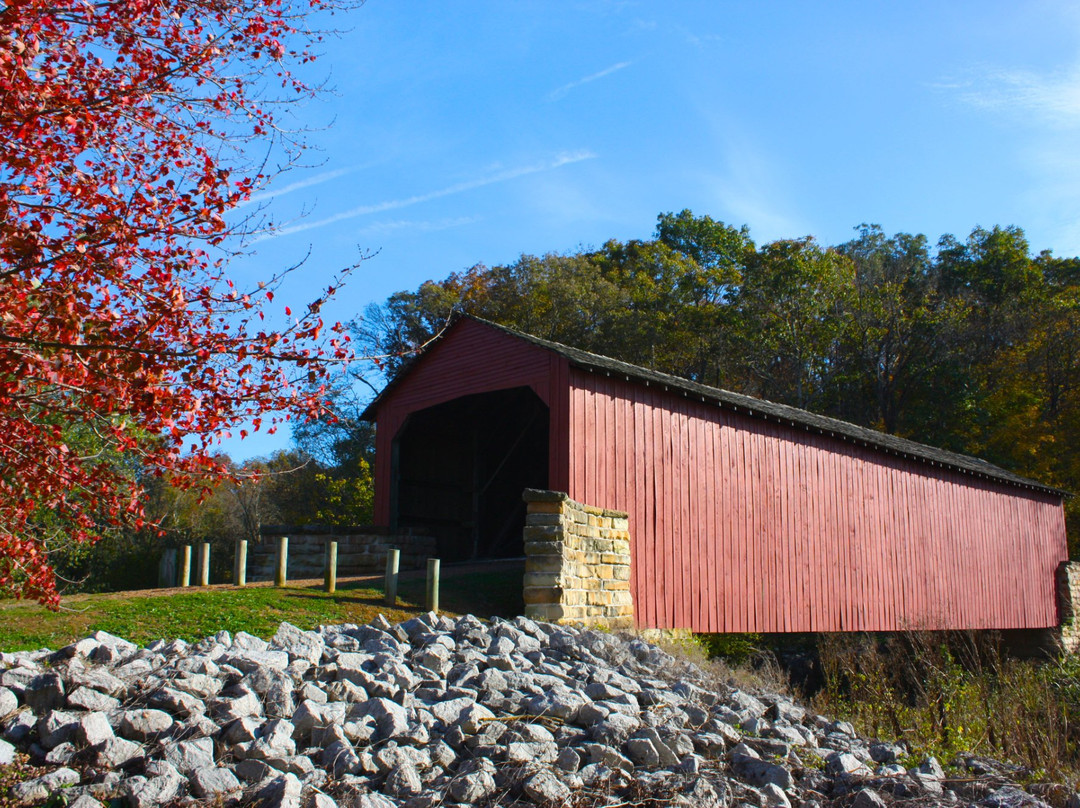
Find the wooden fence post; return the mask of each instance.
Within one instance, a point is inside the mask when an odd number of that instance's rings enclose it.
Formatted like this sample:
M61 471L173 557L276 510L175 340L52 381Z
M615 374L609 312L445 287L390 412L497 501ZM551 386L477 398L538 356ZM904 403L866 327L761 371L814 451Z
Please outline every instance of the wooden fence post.
M248 540L240 540L237 545L236 566L234 577L234 581L238 587L242 587L246 586L246 574L247 560Z
M278 543L276 561L275 586L280 587L285 587L287 580L287 568L288 540L288 536L281 536Z
M208 586L209 582L209 572L210 546L209 542L202 542L200 548L200 586Z
M158 584L159 588L170 588L176 586L177 582L177 550L173 547L165 550L159 563Z
M192 551L191 545L185 545L183 549L180 582L180 587L186 587L190 586L191 561Z
M327 563L325 574L325 588L328 593L333 593L336 591L337 569L338 542L331 541L328 548Z
M427 607L429 611L438 612L439 608L439 582L441 561L437 558L429 558L427 564Z
M387 606L395 606L397 599L399 566L400 560L400 550L391 548L387 553L384 589L384 601Z

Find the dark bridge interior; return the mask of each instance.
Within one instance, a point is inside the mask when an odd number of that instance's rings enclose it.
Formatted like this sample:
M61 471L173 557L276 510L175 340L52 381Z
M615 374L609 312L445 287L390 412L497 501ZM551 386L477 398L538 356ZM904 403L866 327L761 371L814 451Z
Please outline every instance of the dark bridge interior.
M526 513L521 494L526 487L547 488L548 480L549 408L529 388L523 387L460 398L411 414L394 442L393 490L391 508L397 528L420 528L437 537L439 557L446 561L519 557L524 553L522 533Z

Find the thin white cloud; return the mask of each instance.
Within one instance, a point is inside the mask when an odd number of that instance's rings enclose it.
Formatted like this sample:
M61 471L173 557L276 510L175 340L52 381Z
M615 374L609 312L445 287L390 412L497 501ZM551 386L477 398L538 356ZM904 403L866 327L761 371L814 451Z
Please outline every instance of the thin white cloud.
M717 154L723 157L711 171L706 170L698 172L698 180L712 202L711 208L721 213L724 220L736 225L748 224L756 240L763 242L811 231L803 215L797 208L782 162L761 147L755 139L733 129L731 122L710 115L716 135Z
M730 222L737 225L748 224L754 236L763 242L783 238L789 238L808 230L799 218L790 215L779 208L774 198L770 198L758 188L746 183L744 178L721 177L716 180L714 193L722 209L728 212Z
M304 222L280 228L257 239L252 243L323 227L342 221L364 216L407 207L483 187L512 180L524 176L557 169L563 166L594 158L596 154L583 150L572 152L564 152L547 161L508 169L433 191L404 198L360 206L340 212L316 221Z
M1066 69L1043 74L1032 71L992 69L982 71L981 75L966 82L942 82L934 86L940 89L956 92L961 100L976 107L1028 118L1035 117L1039 122L1071 127L1080 125L1080 63Z
M572 90L578 87L605 77L630 66L632 62L627 61L615 64L600 71L564 85L550 92L547 97L547 101L555 101L559 100L565 96Z
M994 117L1009 121L1017 129L1014 150L1027 173L1027 188L1016 196L1028 232L1040 233L1053 244L1055 253L1069 255L1080 252L1080 161L1077 157L1076 137L1080 124L1080 61L1052 70L1040 71L981 67L960 75L948 77L931 86L964 104Z
M378 234L404 230L416 232L428 232L444 230L468 225L480 221L482 217L474 216L441 219L433 221L399 220L393 220L374 223L363 228L354 234L358 236L374 235Z
M324 172L308 178L291 183L278 189L272 188L256 194L236 207L238 208L284 196L296 191L325 183L367 167L366 165L357 165Z
M726 42L727 38L722 35L716 34L704 34L685 29L678 28L682 35L688 43L696 47L701 48L708 46L713 46L717 44Z

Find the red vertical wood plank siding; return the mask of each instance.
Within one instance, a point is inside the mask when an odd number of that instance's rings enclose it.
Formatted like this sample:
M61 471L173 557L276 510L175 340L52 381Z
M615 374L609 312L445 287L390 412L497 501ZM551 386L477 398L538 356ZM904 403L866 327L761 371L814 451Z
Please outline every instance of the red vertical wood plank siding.
M754 625L753 594L747 583L754 575L754 555L749 545L752 540L752 526L749 517L753 511L752 492L743 493L742 489L752 468L745 447L747 433L735 429L730 435L734 450L732 460L729 494L737 509L736 519L732 522L730 542L733 585L732 595L736 598L734 626L731 631L746 631L746 626Z
M373 513L373 519L376 524L386 526L391 524L391 502L390 498L392 479L392 440L391 427L396 431L400 427L400 423L393 425L389 422L392 420L388 416L379 418L376 423L376 462L374 475L375 499Z
M706 550L708 592L706 593L703 606L708 615L709 631L716 632L721 631L720 598L721 589L720 585L722 538L718 525L718 513L723 503L718 499L722 494L722 481L716 436L707 429L705 422L701 422L702 438L706 446L707 458L705 485L711 493L707 500L706 517L703 526L703 539Z
M883 572L879 579L878 591L880 599L875 605L871 619L879 623L890 623L895 621L895 616L890 612L894 594L892 587L892 572L894 567L889 555L893 539L887 520L887 503L882 491L885 468L881 462L872 462L867 465L867 470L870 474L873 491L873 506L870 512L871 520L871 529L877 531L881 540L873 544L875 551L872 563Z
M806 594L802 618L814 631L819 624L823 610L819 597L820 588L809 563L810 554L814 552L820 565L827 571L836 568L829 563L830 549L824 530L815 530L811 525L824 525L828 511L823 497L811 497L809 493L811 482L811 460L817 456L810 445L798 444L793 454L796 460L796 473L799 479L799 501L798 524L803 544L799 556Z
M800 606L797 616L796 625L814 625L819 612L816 597L817 588L811 574L810 566L807 562L812 550L822 557L826 549L815 543L815 535L809 526L812 515L812 505L817 504L819 512L824 513L820 501L815 503L808 495L808 459L811 455L809 447L796 443L791 453L793 468L795 503L793 507L793 521L796 534L800 585Z
M661 518L660 534L661 538L660 559L663 569L663 601L659 610L662 614L666 625L678 625L675 619L675 599L677 594L674 588L674 566L676 558L674 543L674 526L675 496L673 481L673 470L674 456L671 425L674 419L670 408L662 405L654 408L654 428L663 447L661 465L658 474L662 482L656 510Z
M549 357L549 400L549 486L552 490L567 491L570 486L569 474L571 466L570 458L573 445L572 432L569 374L569 362L563 357L553 353Z
M719 631L725 632L735 631L733 627L736 623L732 608L732 593L734 586L731 535L731 527L737 517L735 501L731 495L733 458L731 454L732 446L729 427L721 426L714 431L714 440L719 448L718 455L720 460L719 473L720 506L717 511L717 516L721 537L721 546L718 594L720 601L717 610L720 614Z
M679 505L679 523L674 535L680 541L684 538L689 540L691 553L678 552L681 563L678 578L682 584L680 596L676 601L682 605L679 619L685 623L694 620L700 620L693 608L693 596L696 591L691 561L695 567L700 563L700 555L696 546L693 524L690 517L690 500L694 491L703 490L695 487L692 472L692 449L691 420L682 406L679 413L679 440L678 444L679 460L677 467L680 478L676 488ZM685 398L682 403L686 404Z
M901 515L897 508L896 496L894 492L895 474L895 466L890 460L882 475L882 494L885 500L886 512L882 519L888 530L886 540L888 544L887 562L890 579L891 601L888 619L894 623L898 621L903 608L902 580L900 576L903 560L901 549L902 536L900 527Z
M632 584L637 618L642 625L712 631L792 631L899 630L920 627L1042 627L1057 623L1053 572L1065 556L1063 512L1056 497L999 484L841 440L720 408L673 391L570 367L572 497L586 503L629 511L634 563Z
M758 503L754 500L760 496L760 487L757 485L755 455L752 450L753 433L749 430L738 430L736 434L738 439L740 452L740 475L744 484L736 494L744 503L744 521L739 539L739 573L741 588L745 592L746 604L745 625L764 625L758 618L757 606L759 595L759 583L761 575L757 525Z
M855 538L857 527L855 523L857 510L859 503L857 497L857 482L852 459L846 445L841 447L837 457L839 474L837 478L836 493L837 497L846 507L837 508L842 518L839 549L843 577L841 605L842 609L840 626L842 630L851 631L858 630L853 601L859 569L859 562Z

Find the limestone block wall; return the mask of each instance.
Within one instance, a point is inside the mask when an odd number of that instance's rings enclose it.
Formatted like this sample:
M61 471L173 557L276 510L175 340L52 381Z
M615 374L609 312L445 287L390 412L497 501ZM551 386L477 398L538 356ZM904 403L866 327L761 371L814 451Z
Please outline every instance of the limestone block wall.
M554 622L576 622L616 627L632 625L634 612L630 584L631 561L628 516L625 512L606 510L575 502L566 493L528 489L522 495L528 505L524 535L526 560L524 582L525 613L527 617Z
M1058 570L1058 596L1060 615L1060 642L1063 650L1068 653L1080 653L1080 563L1069 562L1061 565Z
M385 569L387 550L394 548L401 550L400 570L423 569L428 558L436 556L436 541L434 537L410 532L392 532L374 527L337 528L306 525L302 527L272 526L264 527L261 541L248 550L248 581L272 580L274 576L276 553L279 536L288 536L288 579L321 578L324 573L328 546L331 541L338 542L338 577L344 577L383 573Z

